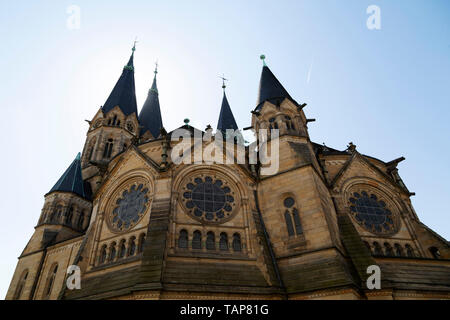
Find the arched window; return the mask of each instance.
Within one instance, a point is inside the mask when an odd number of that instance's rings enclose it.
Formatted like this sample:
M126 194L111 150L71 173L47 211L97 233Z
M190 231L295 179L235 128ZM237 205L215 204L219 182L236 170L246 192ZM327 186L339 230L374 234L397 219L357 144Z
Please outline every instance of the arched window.
M300 218L298 210L295 206L295 200L291 197L287 197L283 202L286 211L285 212L285 219L287 227L288 235L293 237L294 233L298 235L304 234L303 233L303 232ZM293 218L294 224L294 225L293 226L292 220ZM295 224L295 231L294 230L294 226Z
M373 242L374 252L375 255L379 255L379 256L383 255L383 251L379 243L377 242Z
M113 139L109 138L111 139L108 139L105 145L105 146L103 154L103 158L110 158L112 154L113 144Z
M44 297L47 299L50 297L54 283L58 269L58 264L55 264L50 270L47 280L47 284Z
M226 233L222 232L220 235L220 239L219 246L220 250L224 251L228 251L229 250L228 243L228 237Z
M91 146L89 150L87 159L86 160L87 162L91 160L92 160L93 153L94 149L94 146Z
M433 246L429 248L429 250L432 255L435 259L440 259L441 255L439 249L436 247Z
M188 247L188 232L184 229L180 231L178 241L178 247L183 249L187 249Z
M286 210L285 213L285 217L287 228L288 234L289 236L293 236L294 234L294 230L291 216L289 212L289 211Z
M87 212L83 210L80 214L80 218L78 218L78 229L83 230L84 225L84 221L86 213Z
M66 219L65 223L70 226L72 226L72 221L73 217L74 207L72 206L70 206L68 213L66 217Z
M394 245L395 249L396 256L401 257L405 256L404 255L403 249L401 245L397 243Z
M235 252L239 252L242 251L241 238L239 233L234 233L233 236L233 240L232 245L233 249Z
M295 226L296 231L297 235L299 235L303 233L301 224L298 210L295 208L293 208L292 214L293 214Z
M13 299L16 300L20 299L22 295L23 290L28 276L28 270L24 270L26 271L23 271L16 289Z
M131 237L129 241L129 245L128 256L133 256L135 254L136 250L136 246L135 239L137 239L133 236L134 237Z
M145 233L143 233L139 236L138 253L142 253L143 251L145 240Z
M207 233L206 245L206 249L209 250L215 250L215 237L214 233L210 231L210 232Z
M414 251L412 247L408 244L405 245L405 246L408 258L409 257L415 257Z
M201 249L202 247L202 236L200 231L196 230L193 234L192 247L194 249Z
M60 204L56 206L56 210L51 214L50 219L52 223L58 223L62 220L61 219L63 208Z
M123 238L120 243L119 252L119 258L121 258L125 257L126 253L126 250L125 241Z
M110 261L114 261L114 260L116 256L116 242L113 242L110 246L109 262Z
M385 242L384 245L386 256L392 256L390 257L394 256L393 248L392 247L389 243Z
M112 121L112 125L115 126L116 124L117 119L117 115L114 115L114 117Z
M107 256L107 246L105 245L103 245L101 249L99 259L99 263L101 264L105 263Z

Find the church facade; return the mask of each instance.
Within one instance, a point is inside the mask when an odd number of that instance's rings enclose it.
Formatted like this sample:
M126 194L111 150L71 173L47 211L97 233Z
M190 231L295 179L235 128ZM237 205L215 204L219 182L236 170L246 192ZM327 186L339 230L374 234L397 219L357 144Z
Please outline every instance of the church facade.
M265 63L262 69L257 104L248 109L252 119L251 129L257 132L268 129L278 130L277 136L268 136L265 144L277 138L279 167L276 174L261 175L264 164L256 162L222 164L201 162L175 163L170 155L177 143L163 125L156 82L157 70L143 108L138 114L135 92L133 53L109 97L90 122L84 148L45 197L45 201L32 236L19 258L6 299L329 299L450 299L450 250L448 242L421 222L411 203L411 193L401 179L397 167L404 157L387 162L359 153L351 142L343 152L310 140L305 104L296 103ZM215 137L191 147L205 150L228 129L238 129L225 90ZM77 266L81 277L81 288L67 288L69 266ZM368 280L374 267L379 269L380 287L369 287ZM192 127L187 122L182 128L190 135L206 135L204 131ZM224 145L225 153L234 150L243 141L235 140ZM246 160L250 157L251 145L244 147Z

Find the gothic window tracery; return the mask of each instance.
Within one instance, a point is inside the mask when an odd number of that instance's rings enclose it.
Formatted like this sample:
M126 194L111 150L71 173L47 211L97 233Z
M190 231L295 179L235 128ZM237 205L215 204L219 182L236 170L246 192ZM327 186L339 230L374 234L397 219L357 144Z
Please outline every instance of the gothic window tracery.
M121 232L128 230L137 224L146 212L149 205L149 198L148 193L149 189L142 183L136 182L121 192L116 194L113 200L112 212L109 216L109 222L110 226L114 231Z
M113 139L109 138L106 143L105 146L103 154L103 158L110 158L112 154L113 144Z
M348 200L350 211L356 222L362 227L368 231L375 234L391 234L397 232L398 228L398 224L397 219L392 210L385 199L367 189L365 190L360 190L352 192Z
M182 202L190 216L199 221L209 223L222 223L230 219L235 211L237 201L235 193L232 187L225 179L211 175L204 176L200 175L188 180L182 191Z
M300 218L298 209L295 206L295 201L292 197L288 197L284 199L283 203L285 212L284 214L287 230L289 237L291 237L295 235L295 234L299 235L303 234L303 231ZM295 230L294 228L295 225Z

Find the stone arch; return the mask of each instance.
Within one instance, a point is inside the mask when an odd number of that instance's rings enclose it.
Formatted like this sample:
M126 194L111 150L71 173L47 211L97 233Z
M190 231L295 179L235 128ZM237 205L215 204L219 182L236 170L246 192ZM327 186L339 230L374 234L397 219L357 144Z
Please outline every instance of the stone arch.
M104 212L113 199L112 198L114 193L134 178L141 178L145 180L149 187L149 206L150 208L155 192L155 182L156 177L147 170L139 168L127 172L114 179L111 179L104 185L102 198L107 200L101 202L99 208L99 212Z

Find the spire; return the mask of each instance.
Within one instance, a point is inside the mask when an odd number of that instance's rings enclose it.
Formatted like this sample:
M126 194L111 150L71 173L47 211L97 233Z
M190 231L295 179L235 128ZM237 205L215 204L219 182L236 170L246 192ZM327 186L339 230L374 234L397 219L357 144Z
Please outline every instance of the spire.
M122 74L116 84L108 98L103 107L103 111L106 113L118 105L124 114L127 116L135 112L137 115L137 108L135 91L134 68L133 62L136 40L132 49L132 53L127 64L123 69Z
M289 94L275 76L266 64L265 61L265 56L261 54L261 60L263 60L263 67L261 75L259 87L259 91L256 110L260 109L264 101L268 101L283 100L284 98L288 98L293 101L294 101Z
M223 96L221 109L218 122L217 129L222 132L225 133L227 128L228 129L232 129L237 130L238 128L234 117L226 96L225 89L226 88L225 81L228 79L225 79L222 75L221 79L222 79Z
M81 154L78 152L77 156L68 168L49 192L49 193L57 191L67 192L71 192L76 194L86 199L90 199L89 191L85 188L81 173Z
M145 102L139 115L139 120L141 127L141 134L144 134L148 129L155 139L160 135L160 129L163 128L161 113L160 109L159 98L156 80L157 70L158 64L156 63L153 82L151 88L148 93L148 96Z

